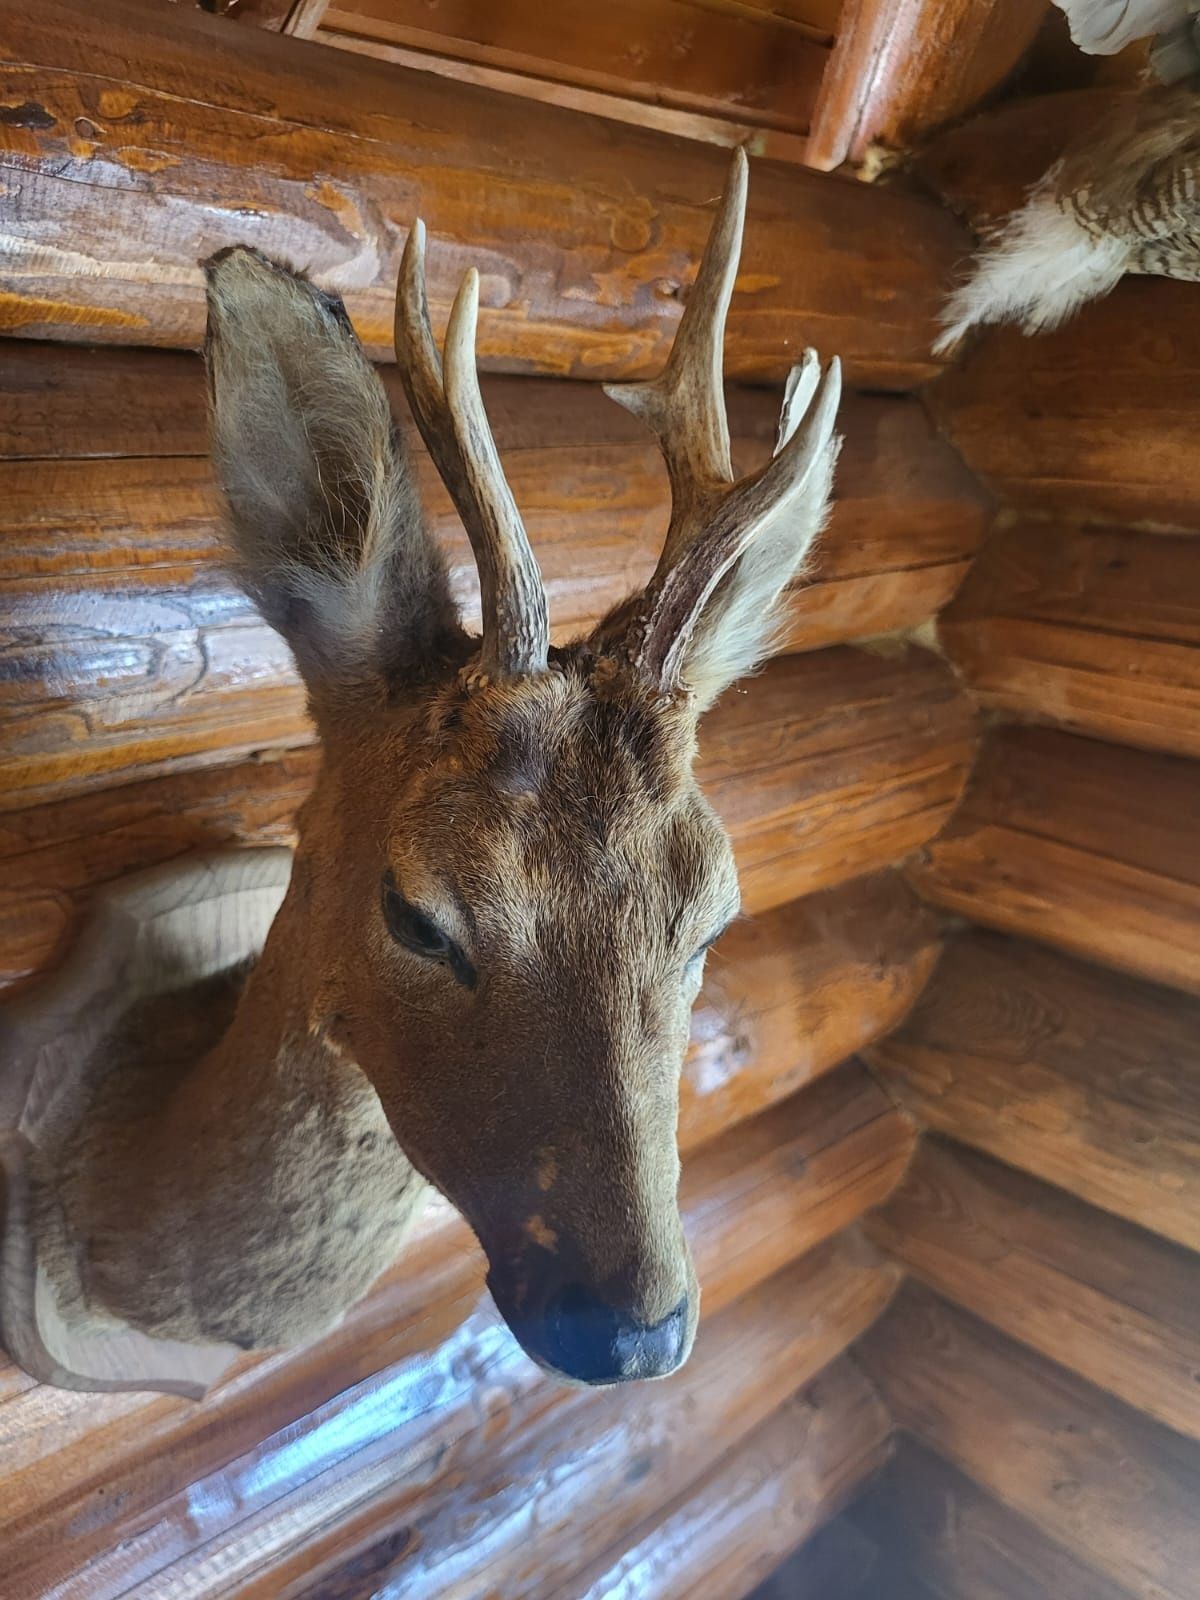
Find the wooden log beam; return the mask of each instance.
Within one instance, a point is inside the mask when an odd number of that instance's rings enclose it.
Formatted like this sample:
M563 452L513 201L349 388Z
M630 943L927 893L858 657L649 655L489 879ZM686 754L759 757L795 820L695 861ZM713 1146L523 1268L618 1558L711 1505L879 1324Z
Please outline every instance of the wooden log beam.
M692 1017L692 1037L681 1084L681 1123L699 1143L799 1089L901 1024L927 983L941 950L936 917L895 873L884 873L801 898L763 915L735 924L709 961L704 988Z
M1104 1578L1142 1600L1193 1600L1200 1563L1200 1523L1194 1513L1200 1491L1200 1446L1113 1400L1071 1374L919 1288L907 1286L897 1298L887 1316L861 1340L856 1357L879 1387L897 1422L966 1473L978 1485Z
M1021 720L1047 722L1115 742L1200 758L1200 540L1138 532L1022 520L994 534L975 563L963 588L939 621L939 640L987 708L1009 713Z
M868 1052L873 1068L920 1122L1194 1251L1200 1246L1200 1004L1191 998L1079 962L1037 946L991 934L975 933L950 943L936 976L902 1029Z
M808 161L820 170L830 170L846 161L861 163L875 147L904 151L946 123L962 118L1008 77L1032 43L1047 13L1047 0L1018 0L1017 4L985 0L947 0L933 8L919 0L844 0L833 50L813 115Z
M379 1458L407 1463L407 1495L417 1501L446 1474L467 1473L467 1484L483 1484L489 1430L521 1430L570 1392L542 1383L488 1308L480 1306L484 1265L463 1224L445 1206L433 1211L414 1245L337 1330L304 1350L246 1359L200 1404L133 1394L83 1396L30 1387L0 1368L0 1492L6 1510L6 1571L16 1600L33 1600L74 1573L89 1572L89 1600L101 1600L184 1559L205 1540L221 1535L250 1563L271 1529L279 1550L356 1504L362 1468L368 1495ZM822 1246L830 1233L885 1198L911 1152L913 1128L860 1068L851 1065L782 1109L685 1157L682 1202L703 1284L705 1323L781 1267ZM822 1328L822 1283L847 1311L846 1340L886 1301L898 1274L873 1248L846 1238L800 1272L791 1334L778 1328L769 1337L803 1340L802 1327ZM680 1134L686 1150L694 1143L692 1116L685 1105ZM525 1408L506 1423L508 1405Z
M1130 1600L1130 1592L1043 1533L1033 1522L1009 1508L917 1440L903 1435L892 1461L847 1515L852 1524L887 1551L889 1566L902 1561L928 1578L939 1600Z
M514 1410L511 1427L498 1437L463 1441L480 1465L461 1482L447 1480L441 1490L425 1484L415 1502L404 1478L383 1487L360 1512L294 1546L272 1571L244 1585L241 1600L297 1600L317 1582L350 1600L365 1600L388 1583L413 1600L435 1600L481 1587L515 1600L537 1600L573 1586L582 1569L633 1534L655 1504L683 1497L710 1462L736 1449L875 1319L892 1291L878 1264L834 1242L738 1301L700 1334L704 1345L671 1383L563 1399L544 1409L539 1423ZM866 1440L841 1403L826 1408L851 1426L867 1458L881 1459L889 1429L885 1413L855 1385L867 1411ZM795 1452L803 1452L815 1413L802 1402L785 1426ZM410 1534L407 1547L395 1550L398 1521ZM852 1477L864 1464L859 1458L846 1467Z
M534 0L511 0L505 6L482 11L465 0L452 0L433 9L417 0L340 0L327 9L321 23L323 41L334 44L346 41L389 60L391 47L417 57L437 58L444 73L457 64L461 75L469 77L471 68L504 71L518 94L530 83L552 82L562 89L591 91L637 103L740 121L747 126L805 134L829 53L827 36L766 7L708 6L701 0L620 0L599 9L581 0L561 0L551 13Z
M710 147L623 127L618 143L605 122L301 42L151 0L112 0L101 19L85 0L49 0L35 8L3 0L5 62L0 102L25 111L7 119L8 149L0 158L10 194L0 275L0 315L7 332L76 340L195 347L204 329L200 258L239 239L302 263L324 284L340 289L371 353L390 356L393 294L402 239L418 213L429 223L432 313L441 322L464 264L478 262L484 281L479 347L483 361L520 371L617 379L651 375L663 361L720 189L726 157ZM938 300L961 243L957 224L933 203L904 195L869 193L794 167L763 165L754 176L740 294L730 316L726 364L731 376L780 379L810 341L843 357L851 382L906 388L939 369L929 352Z
M988 1158L939 1140L925 1140L896 1195L865 1224L869 1236L933 1290L1169 1427L1200 1441L1200 1261L1196 1256Z
M206 458L204 381L198 360L181 354L14 343L0 373L0 597L4 672L0 684L0 808L31 805L83 790L297 743L311 735L291 655L223 573L219 506ZM919 624L951 596L983 534L986 500L913 399L854 398L846 406L837 508L810 573L795 591L784 649L808 649ZM545 576L557 638L575 637L652 572L668 521L667 481L652 438L593 385L499 378L484 385L498 440ZM479 589L466 537L423 448L410 451L426 516L450 554L455 588L476 625ZM774 441L775 405L765 394L739 390L732 397L735 456L746 469L766 459ZM385 369L400 415L407 417L393 369Z
M1042 940L1125 971L1200 993L1200 767L1188 760L1130 750L1045 729L1006 728L986 738L968 792L950 827L911 867L912 882L932 901L984 924Z
M891 1446L892 1422L876 1393L849 1359L836 1362L717 1464L660 1516L645 1520L628 1539L555 1593L553 1600L608 1600L637 1593L663 1600L738 1600L801 1543L806 1547L789 1565L788 1600L837 1600L856 1591L847 1586L863 1573L852 1563L863 1560L862 1540L851 1550L845 1541L823 1540L821 1528L887 1460Z
M943 429L969 465L1002 500L1024 510L1060 512L1074 519L1192 531L1200 529L1200 466L1194 446L1200 388L1200 327L1192 285L1153 278L1128 278L1105 299L1088 304L1060 330L1030 339L1011 327L982 334L957 367L929 389L927 398Z
M707 791L734 835L747 911L759 914L797 897L884 868L924 843L944 824L958 802L973 752L972 709L949 669L935 656L916 649L899 659L844 648L779 659L706 718L699 770ZM95 885L197 848L290 841L294 817L313 781L318 753L309 748L277 752L230 767L206 767L0 815L0 974L11 978L46 965Z

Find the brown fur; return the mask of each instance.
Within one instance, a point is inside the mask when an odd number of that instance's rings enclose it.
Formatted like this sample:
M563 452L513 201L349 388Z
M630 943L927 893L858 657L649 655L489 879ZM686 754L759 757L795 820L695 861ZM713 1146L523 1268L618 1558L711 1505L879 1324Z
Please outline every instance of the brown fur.
M747 552L690 630L681 683L670 691L640 675L620 641L636 602L533 674L483 683L449 599L443 559L422 524L381 388L336 301L252 251L229 251L209 265L214 454L228 495L237 565L248 590L293 647L324 742L323 770L302 815L291 886L227 1032L205 1053L198 1035L171 1063L129 1048L84 1136L60 1156L58 1213L43 1216L60 1296L91 1313L118 1316L151 1333L267 1344L312 1336L358 1296L394 1256L428 1180L461 1209L487 1251L496 1301L527 1342L555 1292L574 1285L642 1328L675 1318L682 1360L693 1337L700 1299L676 1203L678 1078L705 949L739 908L731 846L691 775L699 709L756 659L772 633L772 605L821 523L833 450L816 466L807 499L793 499L794 539L782 538L756 488L766 551ZM457 947L441 960L408 948L384 914L392 889Z

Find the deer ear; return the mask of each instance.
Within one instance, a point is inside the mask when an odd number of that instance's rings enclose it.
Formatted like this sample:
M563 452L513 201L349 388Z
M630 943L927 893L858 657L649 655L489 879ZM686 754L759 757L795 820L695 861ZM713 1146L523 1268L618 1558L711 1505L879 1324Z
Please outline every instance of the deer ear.
M222 252L208 261L208 363L212 454L230 512L236 569L245 590L292 647L318 717L328 702L362 689L377 693L423 676L454 647L460 630L443 559L425 528L385 392L359 344L340 300L247 247Z
M833 439L814 464L805 495L780 506L717 585L696 618L680 654L679 678L692 694L700 715L735 681L756 669L773 650L787 621L787 592L793 581L804 574L807 559L815 547L827 519L834 470L840 441Z

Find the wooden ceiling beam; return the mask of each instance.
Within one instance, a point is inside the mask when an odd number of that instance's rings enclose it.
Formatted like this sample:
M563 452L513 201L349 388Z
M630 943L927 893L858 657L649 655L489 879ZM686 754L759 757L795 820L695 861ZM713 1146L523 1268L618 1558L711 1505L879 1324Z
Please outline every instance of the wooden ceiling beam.
M205 322L200 258L240 241L303 264L321 282L340 289L372 355L389 360L398 256L412 219L423 214L430 232L430 288L434 322L441 325L465 265L482 268L481 360L521 372L623 379L651 376L662 364L723 183L726 158L715 149L485 91L146 0L110 0L102 15L87 0L1 1L5 48L0 99L27 112L8 120L0 166L10 189L0 270L0 324L6 332L76 341L198 347ZM929 350L945 278L962 249L958 225L938 205L909 195L872 193L800 169L762 163L753 175L740 284L730 316L725 365L733 378L781 379L809 342L842 357L850 381L907 389L940 369Z
M844 0L833 50L813 116L807 160L816 168L829 171L845 162L860 164L876 145L891 150L906 150L941 126L966 114L1007 78L1035 38L1048 10L1047 0L951 0L935 5L926 0Z

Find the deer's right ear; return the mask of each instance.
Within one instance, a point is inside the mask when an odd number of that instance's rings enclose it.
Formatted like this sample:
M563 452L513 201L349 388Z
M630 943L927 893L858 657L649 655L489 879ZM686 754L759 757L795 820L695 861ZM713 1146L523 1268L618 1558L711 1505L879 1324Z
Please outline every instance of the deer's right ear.
M292 648L317 714L357 690L377 694L421 678L456 648L462 636L442 557L425 528L384 389L358 343L341 301L247 247L220 252L207 263L208 301L206 352L210 394L212 454L230 511L237 573L247 592Z

